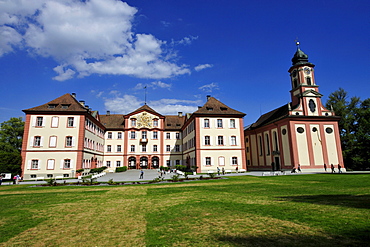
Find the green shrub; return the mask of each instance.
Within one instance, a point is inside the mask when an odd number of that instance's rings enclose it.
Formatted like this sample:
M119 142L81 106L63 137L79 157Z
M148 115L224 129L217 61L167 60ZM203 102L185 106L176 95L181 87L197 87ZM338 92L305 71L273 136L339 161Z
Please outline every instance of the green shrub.
M175 182L179 181L179 175L174 175L171 177L173 182Z
M122 166L124 167L117 167L115 171L116 172L123 172L127 171L127 166Z
M56 186L56 179L55 178L51 178L47 180L47 184L50 186Z
M186 166L182 165L176 165L175 167L177 170L184 171L186 170Z
M210 178L214 178L216 174L214 173L209 173Z

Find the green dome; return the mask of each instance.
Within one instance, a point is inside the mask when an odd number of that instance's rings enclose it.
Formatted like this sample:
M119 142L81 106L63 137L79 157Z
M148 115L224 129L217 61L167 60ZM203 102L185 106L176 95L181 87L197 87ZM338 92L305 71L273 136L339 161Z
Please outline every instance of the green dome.
M297 50L292 59L292 64L295 65L300 64L304 64L308 63L308 55L303 52L298 46L297 49Z

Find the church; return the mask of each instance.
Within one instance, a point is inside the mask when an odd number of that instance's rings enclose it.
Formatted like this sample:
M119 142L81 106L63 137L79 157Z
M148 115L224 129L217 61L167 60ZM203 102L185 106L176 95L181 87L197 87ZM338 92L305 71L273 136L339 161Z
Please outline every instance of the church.
M184 113L180 112L176 115L162 115L146 104L128 114L112 114L108 111L103 115L87 106L83 100L77 100L76 94L65 94L45 104L24 110L26 117L22 148L22 174L24 179L53 178L59 177L68 178L78 176L77 170L83 169L87 173L91 168L107 167L107 172L115 172L116 168L125 166L129 169L157 169L161 167L175 168L178 164L201 173L214 172L219 168L229 171L262 170L290 170L298 166L304 171L322 171L325 163L329 169L331 164L344 168L338 125L339 119L331 109L327 109L323 106L314 75L314 64L308 62L308 57L298 46L289 70L291 86L291 102L263 115L254 124L244 127L243 118L245 114L226 105L214 97L208 96L205 104L192 113Z
M292 59L292 65L288 71L290 75L291 90L290 91L291 102L264 114L254 123L245 128L246 158L248 170L289 170L294 168L309 171L324 171L325 166L329 169L332 164L336 168L340 165L344 169L338 124L339 118L331 109L326 109L321 100L323 95L319 93L318 86L315 79L314 68L316 66L308 61L308 56L300 48L297 41L297 50Z

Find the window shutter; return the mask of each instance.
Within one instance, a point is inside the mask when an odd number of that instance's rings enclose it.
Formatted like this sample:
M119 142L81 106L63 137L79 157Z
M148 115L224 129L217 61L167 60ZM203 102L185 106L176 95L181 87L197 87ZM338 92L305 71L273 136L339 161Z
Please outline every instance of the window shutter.
M40 142L40 147L43 147L43 143L44 137L41 137Z
M77 126L77 119L75 116L73 119L73 127L76 128Z
M32 127L35 127L36 125L37 117L36 116L32 116Z
M34 143L34 137L31 137L29 143L30 145L28 146L32 147Z
M65 160L61 160L60 165L60 169L63 169L64 161Z
M28 171L29 169L30 171L31 167L32 160L28 160L27 167Z
M75 145L75 137L72 137L72 147L76 146Z
M42 121L42 127L45 127L46 117L41 117L43 118Z
M41 168L41 162L42 164L41 160L38 160L38 170L42 169Z
M70 162L70 169L73 169L74 167L74 160L71 159Z
M50 139L50 147L56 147L56 136L51 136Z

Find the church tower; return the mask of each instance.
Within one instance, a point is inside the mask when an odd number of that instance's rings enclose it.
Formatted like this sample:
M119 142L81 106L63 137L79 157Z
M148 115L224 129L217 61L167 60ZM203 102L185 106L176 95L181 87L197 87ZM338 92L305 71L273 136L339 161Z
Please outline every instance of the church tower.
M318 86L315 81L314 72L314 67L316 66L308 61L308 55L306 54L300 49L299 42L297 42L297 50L292 59L292 65L288 71L290 73L291 81L291 98L292 102L290 107L294 109L292 113L296 115L311 116L330 116L335 115L330 111L329 111L323 107L321 100L322 94L319 93Z

